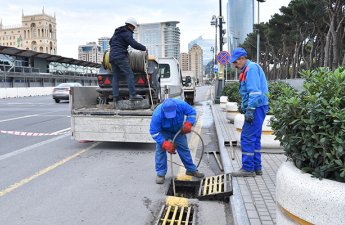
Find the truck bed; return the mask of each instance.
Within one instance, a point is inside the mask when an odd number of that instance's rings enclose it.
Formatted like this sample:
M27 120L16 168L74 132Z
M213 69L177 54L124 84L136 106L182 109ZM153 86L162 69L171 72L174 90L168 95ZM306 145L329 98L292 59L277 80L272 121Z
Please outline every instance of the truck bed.
M80 87L80 88L71 88L70 104L71 110L71 126L72 136L75 140L82 141L80 140L97 141L122 142L155 143L149 132L150 123L153 111L150 109L124 110L114 109L113 104L97 104L97 98L98 94L95 87Z

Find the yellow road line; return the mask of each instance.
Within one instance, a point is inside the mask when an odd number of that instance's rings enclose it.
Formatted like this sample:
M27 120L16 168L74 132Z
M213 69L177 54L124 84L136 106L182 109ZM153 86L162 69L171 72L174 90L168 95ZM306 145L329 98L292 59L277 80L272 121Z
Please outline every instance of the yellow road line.
M39 171L33 175L29 177L25 178L20 181L15 183L0 191L0 197L1 197L26 184L42 175L43 175L52 170L75 158L80 155L98 145L100 143L95 143L89 147L78 152L58 162Z

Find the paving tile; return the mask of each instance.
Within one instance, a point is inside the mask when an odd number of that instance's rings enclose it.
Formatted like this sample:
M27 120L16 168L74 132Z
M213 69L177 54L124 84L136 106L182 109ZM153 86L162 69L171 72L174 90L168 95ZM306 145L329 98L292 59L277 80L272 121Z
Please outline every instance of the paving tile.
M274 225L273 221L262 221L262 225Z
M261 221L259 220L261 219L250 219L250 225L262 225Z
M256 210L249 210L247 211L248 217L248 218L253 219L259 218L259 216Z
M266 216L262 215L264 216L260 216L260 220L264 221L268 220L266 221L272 221L272 220L271 216L264 215Z
M258 209L258 212L260 219L264 219L261 217L265 216L269 216L270 218L270 214L267 210L265 211L259 211Z

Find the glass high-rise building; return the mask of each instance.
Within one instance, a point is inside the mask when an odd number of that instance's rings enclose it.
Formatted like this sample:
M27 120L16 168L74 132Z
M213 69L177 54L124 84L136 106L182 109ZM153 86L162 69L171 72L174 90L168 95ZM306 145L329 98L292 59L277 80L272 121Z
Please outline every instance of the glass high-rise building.
M203 39L202 35L201 37L200 35L198 38L188 43L188 49L190 50L194 44L200 46L203 51L203 65L205 65L211 61L213 60L213 52L211 51L211 47L213 47L215 43L214 39Z
M229 52L232 52L233 49L237 47L244 42L248 34L253 32L254 14L253 15L254 9L253 5L255 0L228 0L227 9L227 26L228 48Z
M107 50L110 50L110 43L109 45L110 38L108 37L100 37L102 38L98 38L98 44L101 48L102 53L103 53Z
M135 31L134 38L139 42L147 47L150 55L154 55L158 58L165 57L172 57L178 59L180 54L180 30L178 26L177 28L178 21L169 21L167 22L159 22L155 23L139 24Z

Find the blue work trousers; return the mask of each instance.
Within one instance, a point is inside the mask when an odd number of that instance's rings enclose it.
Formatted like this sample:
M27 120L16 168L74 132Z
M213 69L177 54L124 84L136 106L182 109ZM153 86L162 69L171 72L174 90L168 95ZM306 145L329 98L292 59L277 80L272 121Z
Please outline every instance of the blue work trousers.
M262 170L261 161L261 139L262 127L266 114L268 110L268 106L264 105L255 109L254 114L254 120L252 125L245 121L242 130L241 137L242 159L242 167L244 170L251 171Z
M195 172L197 169L196 165L193 162L189 147L188 148L187 138L185 134L181 135L178 135L175 140L176 147L177 153L178 153L181 160L187 171L191 172ZM161 145L157 143L156 146L155 161L155 165L157 176L165 176L167 172L167 153L164 149L163 150ZM166 134L162 135L164 136L166 140L171 139L173 139L174 134Z
M112 90L114 98L119 96L119 77L122 76L126 76L127 84L128 84L129 94L131 96L135 96L136 94L134 76L133 71L131 70L128 58L123 58L125 59L115 59L115 60L111 62L113 78L112 79Z

